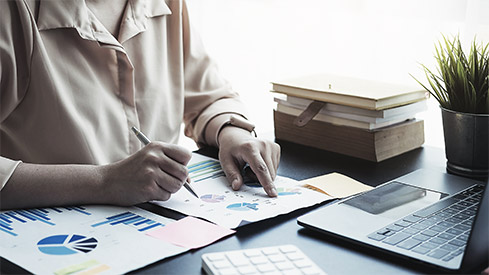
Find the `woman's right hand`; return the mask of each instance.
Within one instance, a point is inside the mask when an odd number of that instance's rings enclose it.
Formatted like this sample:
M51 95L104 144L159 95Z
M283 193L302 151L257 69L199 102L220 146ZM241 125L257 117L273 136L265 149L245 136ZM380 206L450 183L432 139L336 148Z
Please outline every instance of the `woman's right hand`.
M104 184L103 189L107 199L107 203L119 205L132 205L153 200L168 200L172 194L178 191L188 178L188 171L186 166L191 158L191 152L183 147L177 145L160 142L151 142L140 150L132 155L120 161L107 165L101 167L104 178Z

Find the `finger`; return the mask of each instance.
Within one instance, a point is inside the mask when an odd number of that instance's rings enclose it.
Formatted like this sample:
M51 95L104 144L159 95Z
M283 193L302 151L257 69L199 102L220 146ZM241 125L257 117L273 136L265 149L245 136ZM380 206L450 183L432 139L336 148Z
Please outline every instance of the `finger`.
M253 171L256 175L260 183L263 187L266 193L271 197L275 197L278 195L272 180L267 164L263 159L260 154L254 156L253 159L249 160L248 163Z
M280 161L281 152L281 148L278 144L274 143L273 145L272 154L273 166L275 169L275 173L273 179L275 179L276 178L279 165Z
M276 168L273 160L273 156L270 155L272 154L264 154L266 155L262 155L262 157L264 160L269 170L270 177L272 180L273 181L275 179L276 175Z
M155 182L156 188L155 187L152 196L152 200L157 200L164 201L169 200L170 196L171 198L171 193L166 190L159 185L158 182Z
M181 164L186 165L190 161L192 154L189 150L181 146L173 144L164 144L163 148L163 152L170 158L176 161Z
M188 168L184 165L181 164L170 158L165 155L158 161L158 166L162 171L179 180L180 181L185 181L188 177Z
M175 178L170 175L166 174L163 170L158 177L155 181L159 187L167 192L172 194L178 192L176 191L180 190L183 185L185 181L180 180Z
M271 145L266 145L264 149L265 150L260 151L262 159L264 160L267 166L269 171L270 177L272 180L272 182L275 178L276 172L276 167L274 163L273 148L273 144L269 144Z
M220 160L222 168L224 172L229 183L230 183L233 190L239 190L243 183L243 179L241 175L241 171L240 166L242 165L238 165L232 158L221 157L221 160Z

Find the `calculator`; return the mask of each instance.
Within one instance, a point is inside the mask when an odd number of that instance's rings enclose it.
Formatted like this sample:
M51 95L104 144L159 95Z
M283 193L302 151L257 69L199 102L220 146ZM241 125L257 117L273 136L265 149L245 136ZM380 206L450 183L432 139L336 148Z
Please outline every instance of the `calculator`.
M202 267L206 273L210 275L251 274L305 274L312 275L327 274L323 271L297 247L293 245L283 245L281 246L274 246L251 249L238 250L203 254L202 257Z

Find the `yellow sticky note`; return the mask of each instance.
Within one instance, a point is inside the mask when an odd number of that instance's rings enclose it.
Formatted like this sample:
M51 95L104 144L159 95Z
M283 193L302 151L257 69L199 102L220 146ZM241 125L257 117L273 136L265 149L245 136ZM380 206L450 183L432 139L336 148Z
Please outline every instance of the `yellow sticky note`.
M59 270L55 272L53 272L57 275L67 275L72 274L76 272L78 272L82 270L86 270L86 269L94 266L99 265L99 262L95 260L91 260L78 264L73 265Z
M342 198L346 197L366 191L373 189L373 187L364 184L349 177L339 173L334 172L329 174L324 175L308 179L301 181L304 185L304 186L327 194L335 198Z

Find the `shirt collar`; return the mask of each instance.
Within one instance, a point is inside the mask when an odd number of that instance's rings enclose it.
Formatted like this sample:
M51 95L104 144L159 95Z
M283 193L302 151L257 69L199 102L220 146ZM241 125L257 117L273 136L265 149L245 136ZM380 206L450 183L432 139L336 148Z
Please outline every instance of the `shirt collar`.
M60 28L75 28L82 38L112 44L119 44L100 22L86 6L85 1L79 0L65 0L61 1L55 0L41 0L39 8L38 27L39 31ZM121 43L129 39L137 34L146 30L146 23L149 18L171 14L171 11L164 0L128 0L128 4L123 14L123 17L119 39Z

